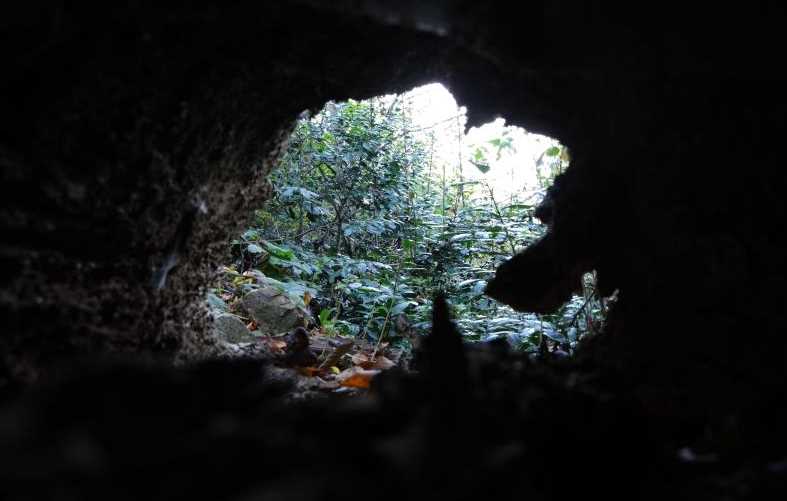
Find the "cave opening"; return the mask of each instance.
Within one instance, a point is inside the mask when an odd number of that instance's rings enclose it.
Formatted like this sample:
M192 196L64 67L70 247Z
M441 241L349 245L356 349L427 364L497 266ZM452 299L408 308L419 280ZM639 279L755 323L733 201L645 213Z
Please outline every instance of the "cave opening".
M781 68L784 9L768 5L656 8L551 2L410 2L285 0L278 2L170 4L30 5L0 22L8 77L3 80L0 144L0 321L0 464L0 496L12 499L195 499L319 499L347 497L480 499L491 493L538 499L574 499L590 495L650 499L785 499L786 451L785 241L780 234L786 184L779 145L787 128ZM467 108L468 125L487 124L499 115L570 145L572 160L539 207L550 231L504 264L486 286L486 292L517 309L549 314L562 307L587 270L594 270L601 297L621 291L598 335L590 336L571 357L532 354L495 341L464 343L455 325L472 332L471 317L455 305L454 324L442 302L436 300L418 371L383 370L369 382L360 371L354 384L369 384L368 398L344 398L330 390L294 405L274 363L216 337L205 306L205 286L214 284L217 262L237 266L223 277L242 289L257 280L255 259L279 259L264 278L286 283L295 257L290 235L269 245L243 235L250 228L267 227L248 212L271 194L264 180L278 160L279 130L305 107L315 110L334 97L336 106L441 80ZM317 253L308 233L303 247L320 258L379 261L386 255L407 258L408 236L372 257L368 224L359 228L343 224ZM472 189L501 199L502 187L466 184L439 186L437 220L457 218ZM462 153L463 176L480 175L505 142L478 136L488 151ZM311 225L307 192L292 190L275 221ZM508 239L481 226L449 236L458 251L471 251L484 231L510 255ZM479 277L463 270L443 280L455 286L447 300L479 292ZM329 295L313 314L343 330ZM361 327L381 333L397 325L372 311ZM367 273L349 293L379 297ZM292 302L326 298L303 289ZM386 197L358 198L363 207ZM414 317L418 300L402 309Z
M467 111L442 84L432 83L404 92L359 100L331 101L314 113L302 112L286 140L269 177L273 195L255 211L248 226L230 241L230 260L218 268L219 277L207 295L217 337L236 353L262 352L284 355L297 343L300 354L283 357L291 364L332 380L335 371L339 381L357 365L367 368L408 367L413 350L432 329L432 298L438 293L449 297L453 316L465 342L501 342L533 356L571 356L580 340L599 331L609 305L597 291L593 271L577 277L572 296L552 312L519 312L483 293L498 266L545 236L547 223L539 219L539 211L555 178L563 173L570 163L569 149L555 139L507 124L503 117L468 129Z

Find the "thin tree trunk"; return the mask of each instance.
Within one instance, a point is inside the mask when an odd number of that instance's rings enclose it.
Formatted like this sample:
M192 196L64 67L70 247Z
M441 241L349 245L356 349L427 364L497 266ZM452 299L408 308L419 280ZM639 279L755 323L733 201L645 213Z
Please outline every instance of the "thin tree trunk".
M337 212L336 226L335 249L336 255L340 254L341 250L341 245L343 233L343 221L341 216Z

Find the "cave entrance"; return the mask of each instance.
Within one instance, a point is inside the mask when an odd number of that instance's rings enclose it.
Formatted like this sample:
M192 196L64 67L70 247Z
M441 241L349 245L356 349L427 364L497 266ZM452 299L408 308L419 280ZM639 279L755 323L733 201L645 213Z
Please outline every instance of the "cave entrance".
M466 112L442 84L429 84L401 94L328 103L315 114L305 112L299 117L271 178L274 196L255 212L251 225L231 243L232 261L221 269L221 278L210 296L223 336L234 342L254 342L261 338L269 340L302 325L302 333L332 339L353 339L364 345L354 359L368 362L386 348L405 355L429 329L433 295L442 290L449 297L457 324L468 342L504 338L517 348L537 353L546 350L570 353L583 332L593 328L589 288L552 315L522 314L482 294L498 265L541 237L547 229L533 214L552 182L569 164L568 150L559 141L506 124L504 118L467 130ZM297 363L318 363L311 354ZM282 349L292 338L272 342Z

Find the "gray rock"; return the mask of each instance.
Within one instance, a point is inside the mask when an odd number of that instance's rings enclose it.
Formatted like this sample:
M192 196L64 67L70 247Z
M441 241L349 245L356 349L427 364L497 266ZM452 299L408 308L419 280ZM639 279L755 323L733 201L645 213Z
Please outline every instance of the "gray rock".
M289 331L298 326L304 326L309 316L307 312L293 302L288 295L273 285L265 285L260 288L246 294L243 299L243 304L246 310L257 324L260 331L265 334L276 334Z
M231 314L224 313L217 315L214 319L214 326L220 338L232 343L237 343L251 341L255 339L248 330L242 320L238 317Z
M220 298L216 294L209 292L207 295L207 302L210 308L217 311L224 312L228 312L228 306L225 301Z

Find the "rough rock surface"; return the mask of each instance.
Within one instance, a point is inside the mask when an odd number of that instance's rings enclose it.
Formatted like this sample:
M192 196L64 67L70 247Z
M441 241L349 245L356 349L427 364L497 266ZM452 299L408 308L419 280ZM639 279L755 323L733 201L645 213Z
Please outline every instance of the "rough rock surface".
M207 293L207 303L210 308L218 313L225 312L229 312L229 307L224 300L219 297L213 293Z
M263 285L262 287L246 294L243 298L243 306L257 324L259 331L263 334L280 334L291 330L296 327L302 327L306 324L309 314L293 302L288 295L272 285Z
M253 341L255 338L248 330L243 322L238 316L227 313L223 313L217 315L214 319L214 326L220 339L233 343L246 342Z
M731 347L746 318L766 325L766 339L745 344L754 351L738 359L757 359L759 346L776 346L765 354L784 355L784 343L773 334L785 321L778 286L784 279L783 249L771 215L781 213L786 185L776 144L785 125L782 70L771 63L781 57L783 8L774 6L740 10L719 5L710 10L680 4L678 16L666 6L644 17L633 7L543 2L405 2L394 7L375 1L241 2L230 7L207 1L196 6L139 4L46 7L39 2L4 18L2 56L7 63L0 107L5 124L0 139L0 279L0 315L7 332L0 340L3 373L8 381L33 382L57 364L88 353L141 352L195 359L221 353L205 315L200 289L209 283L226 251L226 243L270 192L264 181L289 126L301 110L317 108L330 99L363 98L441 80L468 110L470 126L502 114L510 123L558 138L571 149L573 161L557 199L552 242L539 259L546 271L532 278L559 281L563 292L579 268L595 267L608 287L622 290L618 316L628 329L674 330L671 325L656 326L648 320L666 310L683 318L677 325L719 324L708 330L688 327L674 334L678 345L688 340L699 357L706 347ZM686 335L697 330L726 333L720 336Z
M0 492L4 499L139 499L162 500L227 499L378 499L383 500L426 499L479 500L494 497L531 500L628 499L660 501L665 499L782 500L787 492L783 454L771 457L756 442L736 443L737 428L750 425L730 422L721 439L680 428L680 421L654 419L625 381L603 372L588 371L575 361L533 363L527 356L509 351L504 343L464 346L455 329L439 319L420 356L421 375L387 371L373 380L371 396L348 399L300 388L300 395L314 394L307 402L286 401L293 378L255 360L214 361L176 370L169 366L115 363L66 379L0 410ZM774 435L751 422L762 443L772 449Z
M203 295L232 237L271 192L264 179L295 116L333 99L365 98L440 80L468 110L471 127L503 115L509 123L558 138L572 150L572 164L550 193L551 204L538 212L552 223L548 237L504 268L494 294L521 308L548 310L566 296L581 271L596 268L603 291L620 290L607 325L565 373L500 356L463 373L460 356L425 380L396 379L385 399L340 411L330 407L281 412L270 392L254 385L259 372L230 368L187 376L170 370L115 372L113 378L91 377L25 396L19 421L2 421L4 463L13 463L0 485L29 489L18 498L144 498L148 488L167 485L162 497L299 497L307 486L315 498L430 495L376 474L395 470L397 479L456 478L451 494L479 498L499 486L528 498L570 499L611 485L628 497L766 499L768 488L784 486L787 326L787 245L783 233L787 186L782 147L787 118L783 56L787 20L784 3L717 4L528 2L301 0L223 3L207 0L191 4L13 2L1 15L3 75L0 90L0 400L9 400L30 383L61 382L64 365L116 353L139 359L194 360L228 353L209 322ZM342 449L336 472L358 471L362 483L337 482L315 458ZM262 485L214 481L218 471L244 473ZM683 449L689 467L674 469L675 451ZM610 450L616 463L600 462L598 452ZM459 442L467 454L445 454ZM337 428L314 431L315 420ZM183 440L185 430L204 441Z

